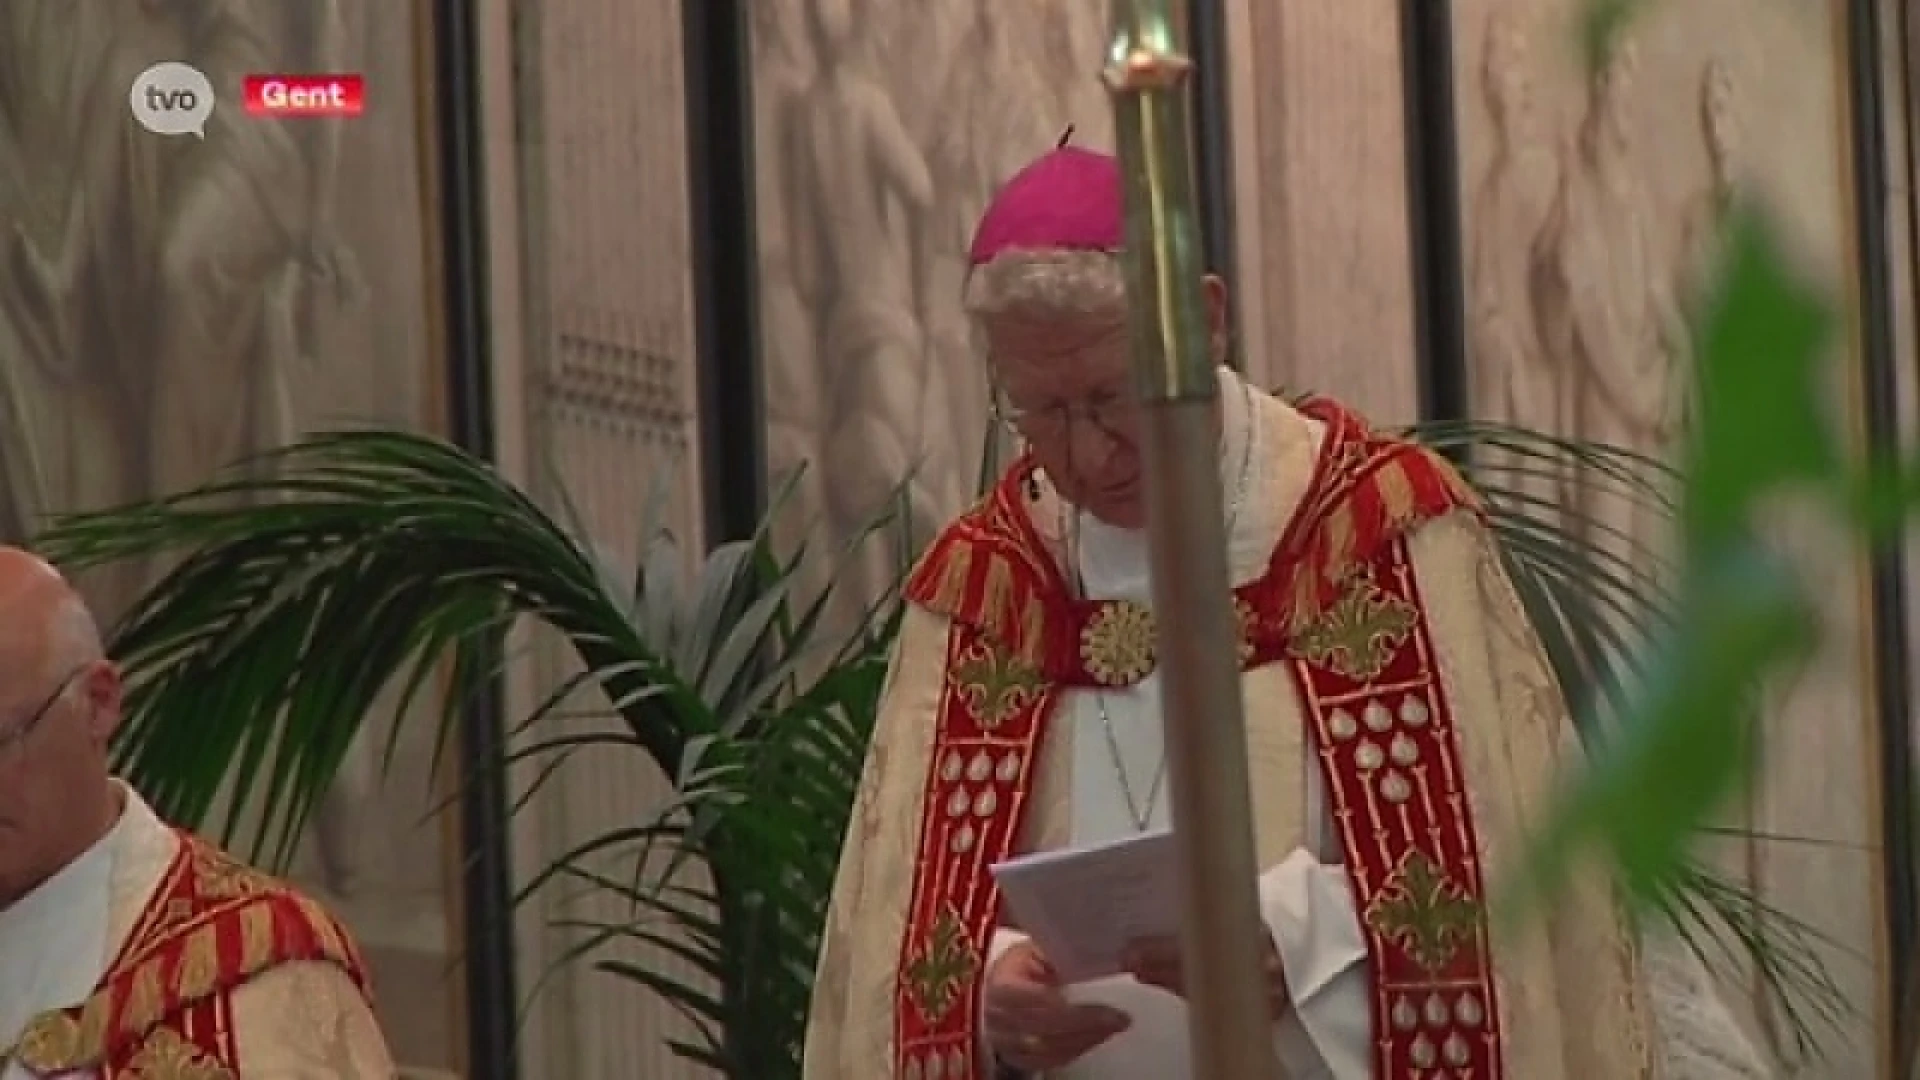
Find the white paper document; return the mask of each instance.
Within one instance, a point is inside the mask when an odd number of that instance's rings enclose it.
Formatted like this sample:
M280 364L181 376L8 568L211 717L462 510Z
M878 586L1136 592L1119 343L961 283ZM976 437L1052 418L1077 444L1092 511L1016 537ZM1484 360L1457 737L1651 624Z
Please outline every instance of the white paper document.
M1178 935L1181 922L1173 832L1163 829L1095 847L1049 851L1012 859L992 867L1015 925L1030 936L1064 983L1072 984L1121 974L1124 949L1139 939Z

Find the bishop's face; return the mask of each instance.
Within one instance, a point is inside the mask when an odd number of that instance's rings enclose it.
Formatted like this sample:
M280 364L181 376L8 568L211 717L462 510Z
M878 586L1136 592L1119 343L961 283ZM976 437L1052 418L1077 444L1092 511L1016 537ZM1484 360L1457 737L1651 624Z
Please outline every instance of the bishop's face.
M1109 525L1125 529L1143 529L1147 521L1147 496L1140 446L1143 413L1133 381L1131 345L1124 314L1044 318L1005 316L982 319L999 410L1022 437L1062 498ZM1202 284L1214 362L1226 359L1228 321L1227 290L1220 278L1209 275Z
M76 665L50 677L39 665L16 665L5 661L20 654L0 649L0 910L4 910L84 851L104 825L102 797L109 791L107 741L118 718L121 692L118 673L105 660Z
M1082 317L1059 319L1000 317L982 321L1004 417L1025 440L1062 499L1111 525L1134 530L1146 523L1145 487L1139 447L1141 409L1132 383L1130 345L1124 317Z

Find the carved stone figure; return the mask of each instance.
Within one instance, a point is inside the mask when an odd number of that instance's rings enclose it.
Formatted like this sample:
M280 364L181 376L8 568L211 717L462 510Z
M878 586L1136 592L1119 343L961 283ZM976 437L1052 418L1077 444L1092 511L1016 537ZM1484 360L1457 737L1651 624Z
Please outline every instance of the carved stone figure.
M46 480L36 413L44 416L45 399L39 392L37 360L22 332L33 325L33 314L18 310L26 293L14 282L14 259L0 257L0 543L25 544L47 514ZM0 205L12 205L13 199L0 192Z
M937 194L918 228L916 259L920 284L920 314L930 353L923 409L929 420L928 444L947 451L922 467L927 490L949 515L972 498L978 479L979 453L987 433L987 386L979 364L973 330L959 303L968 270L964 249L974 220L1017 161L1058 139L1072 115L1060 106L1050 80L1057 80L1052 64L1029 54L1055 37L1041 30L1051 19L1034 17L1032 9L972 4L967 20L954 26L942 50L945 86L926 130L926 145ZM1032 25L1010 25L1009 12Z
M828 418L817 319L820 279L801 270L819 257L806 245L816 226L806 219L814 209L799 200L794 180L808 167L802 115L808 106L807 94L817 75L817 65L806 44L806 8L796 3L752 5L755 109L755 134L761 148L756 160L759 213L756 228L767 456L782 474L805 465L792 506L783 507L782 526L789 529L822 510L825 495L818 458Z
M140 492L146 371L139 362L152 323L151 294L135 277L155 261L149 235L126 226L153 220L139 211L184 172L194 148L126 137L126 91L145 64L144 50L182 42L181 28L154 7L28 0L0 8L0 341L4 341L10 429L0 444L9 485L6 515L21 532L33 532L48 514L77 506L121 501ZM100 576L88 583L123 601L137 585L137 572Z
M128 115L128 90L141 70L163 58L191 62L218 88L237 88L246 75L271 70L338 70L344 17L338 0L263 8L230 0L19 0L0 9L0 343L7 345L4 416L16 423L0 443L7 488L0 526L30 532L49 513L118 503L193 487L245 455L289 441L295 434L289 379L293 368L313 355L332 306L348 300L353 272L330 227L339 135L333 126L299 128L247 118L229 90L218 97L203 140L139 131ZM341 887L351 880L353 823L342 819L365 792L350 785L317 823L325 860ZM127 602L158 568L134 566L96 585L110 611Z
M790 180L802 207L794 237L819 304L824 375L829 393L830 426L823 434L822 460L828 524L838 538L853 538L897 484L919 464L925 447L919 433L921 393L927 359L918 320L910 220L929 206L934 186L921 151L908 136L885 86L878 80L853 0L811 0L808 8L819 67L795 121L804 157ZM883 545L873 545L848 582L867 597L878 596L895 572L897 556ZM929 529L938 512L918 484L911 489L911 513Z
M1055 0L1051 25L1055 28L1057 45L1049 52L1074 57L1074 63L1047 66L1054 74L1062 108L1072 122L1086 130L1091 130L1106 118L1098 111L1100 106L1110 106L1102 83L1089 71L1105 53L1111 33L1110 14L1104 5L1087 3L1082 0ZM1094 58L1090 62L1081 57Z
M1571 382L1564 374L1564 355L1544 347L1536 301L1537 240L1546 226L1561 170L1540 125L1529 69L1530 51L1516 14L1497 10L1487 21L1479 89L1491 123L1493 154L1474 197L1469 272L1469 332L1476 396L1475 417L1549 431L1565 431L1572 421ZM1539 500L1538 512L1546 514L1570 495L1565 479L1548 476L1515 480Z
M1042 0L1020 5L953 3L891 5L859 0L798 0L754 7L763 288L770 466L777 475L805 461L813 478L798 494L833 546L852 540L891 490L912 472L907 510L915 544L974 497L988 421L988 394L971 325L961 310L967 236L973 220L1012 170L1076 126L1079 140L1100 145L1111 125L1111 106L1093 72L1103 41L1106 12L1081 0ZM899 569L892 543L880 541L850 579L838 617L851 619Z
M1569 365L1574 413L1570 430L1585 438L1661 456L1679 435L1686 405L1681 388L1689 370L1689 336L1674 293L1667 251L1654 234L1652 199L1639 174L1627 111L1636 56L1632 42L1623 43L1607 66L1591 75L1585 114L1567 160L1547 229L1542 233L1536 282L1546 349ZM1611 494L1584 488L1574 507L1582 522L1626 557L1642 563L1645 553L1665 551L1669 541L1663 520Z
M1732 74L1725 61L1716 57L1704 66L1701 78L1699 109L1701 129L1706 149L1709 175L1707 184L1684 211L1677 258L1682 295L1691 296L1702 284L1717 260L1719 231L1737 194L1738 157L1739 149Z

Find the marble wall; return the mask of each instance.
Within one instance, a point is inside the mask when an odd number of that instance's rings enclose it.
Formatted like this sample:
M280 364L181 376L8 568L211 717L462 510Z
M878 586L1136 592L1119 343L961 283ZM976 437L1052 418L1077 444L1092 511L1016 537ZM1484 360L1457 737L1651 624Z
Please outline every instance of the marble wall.
M444 365L433 351L427 256L434 244L424 207L414 6L356 0L263 4L226 0L12 0L0 10L0 538L19 541L52 513L109 505L192 487L236 459L316 428L368 421L438 431ZM294 870L294 877L336 907L366 944L399 1054L409 1064L433 1069L451 1064L459 994L446 975L448 837L427 780L431 730L415 723L385 784L378 775L379 730L357 745ZM282 123L245 115L238 100L243 75L284 70L362 73L372 102L363 117ZM129 115L129 89L142 69L164 60L191 62L206 72L219 100L204 141L141 131ZM113 618L158 569L134 565L84 582L103 618Z
M1799 270L1842 304L1852 304L1854 233L1845 88L1844 5L1730 0L1649 5L1607 69L1588 75L1576 49L1575 2L1463 0L1455 5L1472 397L1474 413L1670 457L1686 428L1691 361L1685 320L1712 262L1717 214L1737 193L1763 200L1781 222ZM1779 1014L1755 995L1755 1022L1795 1076L1846 1078L1874 1075L1884 1007L1878 990L1881 934L1874 765L1875 720L1863 565L1847 547L1790 511L1773 526L1823 601L1830 641L1813 663L1771 693L1763 780L1733 824L1750 834L1725 853L1725 865L1770 902L1831 936L1821 955L1857 1015L1827 1039L1825 1061L1801 1060L1790 1051ZM1549 483L1541 493L1561 499L1571 521L1640 562L1671 544L1665 524L1617 503ZM1860 375L1857 349L1844 336L1829 358L1831 408L1857 427Z
M770 471L777 476L807 466L785 529L788 540L813 522L835 542L856 536L908 476L911 542L918 545L974 497L988 427L987 386L961 298L971 226L999 184L1073 128L1076 143L1111 148L1111 105L1096 77L1106 34L1106 5L1095 0L1034 0L1017 4L950 0L794 0L751 6L762 325ZM852 574L859 596L875 593L898 568L893 544L876 542Z

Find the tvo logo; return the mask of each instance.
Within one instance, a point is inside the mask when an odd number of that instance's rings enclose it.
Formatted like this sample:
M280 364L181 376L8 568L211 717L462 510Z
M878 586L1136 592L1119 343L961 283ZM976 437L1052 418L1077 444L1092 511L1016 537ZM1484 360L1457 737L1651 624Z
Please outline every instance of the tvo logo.
M148 132L166 136L190 134L205 139L205 127L214 109L215 95L211 83L201 71L185 63L163 62L149 67L136 78L129 92L129 106L136 121Z

